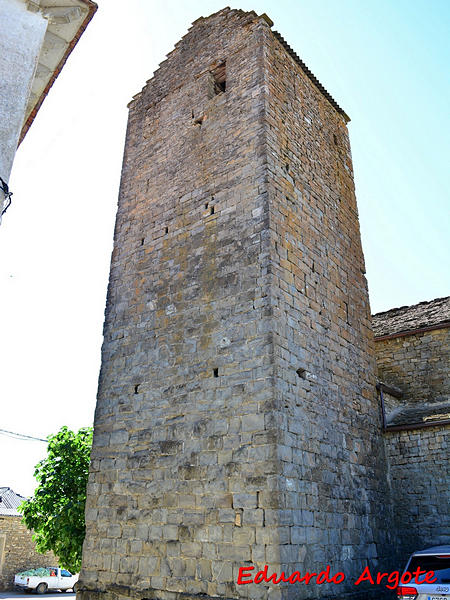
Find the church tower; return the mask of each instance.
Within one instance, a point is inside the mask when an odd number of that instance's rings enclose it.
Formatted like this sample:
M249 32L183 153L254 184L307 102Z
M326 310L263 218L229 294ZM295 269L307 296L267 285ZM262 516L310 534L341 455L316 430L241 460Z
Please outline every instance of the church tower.
M252 598L380 598L380 589L355 587L354 581L367 565L378 565L385 551L387 524L386 476L379 407L376 399L374 354L347 126L348 117L278 33L266 15L227 9L196 21L130 106L107 305L86 517L86 531L79 600ZM330 573L345 573L343 583L266 583L238 585L239 569L246 566L245 582L266 565L270 573L319 572L330 564Z

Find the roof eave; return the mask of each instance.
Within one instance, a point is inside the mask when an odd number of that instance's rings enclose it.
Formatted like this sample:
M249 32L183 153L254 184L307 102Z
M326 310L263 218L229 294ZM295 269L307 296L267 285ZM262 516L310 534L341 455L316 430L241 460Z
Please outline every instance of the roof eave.
M23 125L20 136L18 145L20 145L34 120L35 117L49 91L62 69L69 56L79 40L98 8L97 4L91 0L79 0L88 6L88 13L72 39L69 43L63 56L54 70L46 86L36 102L32 110Z

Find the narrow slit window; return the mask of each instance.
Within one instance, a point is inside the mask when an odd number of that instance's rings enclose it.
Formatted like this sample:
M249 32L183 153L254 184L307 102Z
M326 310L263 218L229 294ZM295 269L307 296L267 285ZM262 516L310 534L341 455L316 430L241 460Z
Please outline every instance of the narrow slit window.
M217 67L212 71L213 83L213 87L214 95L218 95L226 91L226 63L224 62Z
M219 370L218 368L214 368L213 371L213 375L215 378L219 377Z

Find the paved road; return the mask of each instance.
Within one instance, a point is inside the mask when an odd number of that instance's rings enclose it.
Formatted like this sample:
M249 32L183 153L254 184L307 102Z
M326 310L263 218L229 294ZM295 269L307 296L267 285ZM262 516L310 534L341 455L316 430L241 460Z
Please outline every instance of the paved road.
M60 600L67 600L71 599L74 600L76 596L74 593L64 593L58 592L48 593L44 595L40 596L34 594L19 592L12 591L14 592L0 592L0 599L11 600L25 599L30 600L38 597L46 600L52 598L57 598Z

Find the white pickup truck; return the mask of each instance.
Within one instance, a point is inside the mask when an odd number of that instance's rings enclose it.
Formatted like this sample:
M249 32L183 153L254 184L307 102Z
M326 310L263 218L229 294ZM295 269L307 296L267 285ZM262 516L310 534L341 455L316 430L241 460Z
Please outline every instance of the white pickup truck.
M43 594L50 590L57 590L66 591L70 589L76 590L76 584L80 575L73 575L67 570L56 567L49 567L47 568L40 568L22 572L15 575L15 586L24 590L33 590L38 594Z

